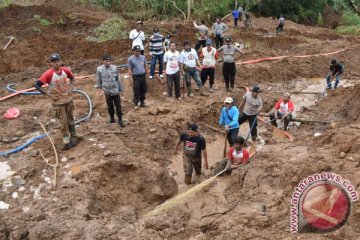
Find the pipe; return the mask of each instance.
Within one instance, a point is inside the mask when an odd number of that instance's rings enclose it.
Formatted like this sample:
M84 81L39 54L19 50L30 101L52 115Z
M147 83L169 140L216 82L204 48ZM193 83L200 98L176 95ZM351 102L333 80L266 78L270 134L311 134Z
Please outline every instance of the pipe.
M28 140L22 145L14 149L8 150L4 152L0 152L0 156L7 156L11 154L17 153L17 152L21 151L36 141L46 136L46 134L42 134L32 138L29 140ZM89 95L82 91L78 90L73 90L73 92L81 94L87 99L89 109L89 113L85 116L82 117L76 121L75 122L76 125L80 124L82 122L88 121L90 118L93 112L93 105ZM28 95L37 95L42 94L39 92L27 92L33 94L25 94ZM10 87L9 89L11 89L11 85ZM14 90L10 90L8 91L12 91ZM7 88L8 90L8 85L9 86L8 84ZM9 84L12 85L14 84Z
M46 134L42 134L40 135L39 135L28 140L22 145L14 149L9 150L4 152L0 152L0 156L7 156L11 154L17 153L17 152L21 151L36 141L46 136Z

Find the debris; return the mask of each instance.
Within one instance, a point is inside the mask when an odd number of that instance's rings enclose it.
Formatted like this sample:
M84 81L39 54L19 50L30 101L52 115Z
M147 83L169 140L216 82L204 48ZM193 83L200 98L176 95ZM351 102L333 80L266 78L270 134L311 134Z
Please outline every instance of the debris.
M152 128L148 131L150 131L150 133L154 133L158 130L156 128Z
M11 195L13 199L15 199L19 198L18 193L17 192L13 192Z
M8 209L10 205L5 203L6 202L0 201L0 209Z
M6 49L15 38L16 37L11 36L9 41L3 48L5 51Z
M170 113L171 109L170 107L166 107L160 106L158 109L159 112L165 114Z
M9 109L8 109L6 113L4 115L5 118L8 119L12 119L16 118L20 116L20 110L16 108L11 108Z
M321 133L317 132L314 134L314 137L318 137L322 135Z
M26 184L26 180L19 176L15 176L11 178L11 183L16 186L21 186Z
M340 159L344 159L346 157L346 153L344 152L340 152L338 156Z
M29 156L32 157L36 157L38 153L38 150L32 150L29 152Z
M106 150L104 153L104 157L107 157L113 155L113 152L109 150Z

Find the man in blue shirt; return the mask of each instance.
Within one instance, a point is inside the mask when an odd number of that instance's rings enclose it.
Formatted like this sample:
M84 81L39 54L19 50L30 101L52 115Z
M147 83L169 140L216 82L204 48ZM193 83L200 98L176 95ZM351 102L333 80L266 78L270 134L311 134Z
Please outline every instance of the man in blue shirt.
M236 10L233 10L232 14L234 19L234 26L237 27L238 26L237 23L239 19L240 11L238 9L234 9Z
M238 108L234 105L234 100L230 97L226 97L224 102L226 106L222 108L221 115L219 121L219 125L225 125L225 130L229 144L232 147L237 136L239 131L239 125L238 120L239 116L239 112Z

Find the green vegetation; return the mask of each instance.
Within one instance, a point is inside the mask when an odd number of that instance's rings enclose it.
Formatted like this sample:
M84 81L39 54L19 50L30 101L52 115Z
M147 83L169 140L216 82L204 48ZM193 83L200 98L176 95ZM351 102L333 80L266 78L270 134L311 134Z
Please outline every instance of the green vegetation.
M95 37L91 36L85 38L89 41L93 41L102 42L117 39L122 39L127 38L127 31L126 33L127 27L126 23L123 19L119 18L113 18L107 20L101 24L101 25L94 29Z
M47 27L52 24L52 22L46 19L41 17L42 16L36 15L32 16L34 17L34 19L38 20L41 26L43 26Z
M339 34L349 34L360 35L360 25L356 25L352 26L343 26L336 28L336 32Z
M349 26L356 25L360 25L360 16L357 14L349 10L347 10L343 12L342 18L343 24Z
M12 4L13 1L11 0L0 0L0 8L6 7L11 4Z

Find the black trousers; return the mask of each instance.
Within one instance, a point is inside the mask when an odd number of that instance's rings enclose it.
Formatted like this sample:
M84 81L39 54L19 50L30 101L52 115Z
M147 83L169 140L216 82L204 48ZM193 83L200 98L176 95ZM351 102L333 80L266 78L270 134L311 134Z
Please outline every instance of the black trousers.
M220 36L222 35L216 35L215 38L216 47L217 49L221 47L223 44L223 37Z
M240 125L246 121L247 120L248 120L250 129L251 129L251 134L251 135L254 140L257 136L257 116L255 115L248 115L244 113L242 113L238 120L239 124ZM255 125L254 122L254 120L255 121ZM253 126L252 130L251 128ZM254 126L253 125L254 123Z
M278 32L283 31L283 29L284 25L280 23L276 28L277 33Z
M120 121L121 119L122 121L122 114L123 116L121 109L121 99L119 94L111 96L112 95L107 95L105 94L107 106L108 108L108 112L111 119L114 119L114 115L116 111L116 114ZM115 110L114 112L114 108L115 106Z
M195 49L197 53L202 45L203 48L204 47L206 47L206 40L208 39L203 39L205 40L198 40L195 45Z
M239 128L235 128L237 129L230 129L227 133L227 139L229 143L229 144L231 148L234 144L236 137L238 136Z
M231 88L234 88L235 77L236 73L236 67L235 62L231 63L228 63L224 62L223 65L223 76L225 81L226 89L228 90L230 85Z
M239 18L234 18L234 26L238 26L237 21L238 23Z
M204 86L209 76L210 80L210 87L211 89L214 83L215 77L215 68L204 68L201 70L201 74L200 78L201 76L202 85Z
M138 104L138 102L144 102L145 100L145 95L147 90L146 75L144 74L138 74L140 75L133 74L133 90L134 96L133 100L134 104Z
M140 53L142 55L144 55L144 50L141 50Z
M168 73L166 76L167 80L167 84L168 96L170 97L174 96L172 94L173 84L175 88L175 97L178 98L180 97L180 72L178 71L177 73L169 75Z

